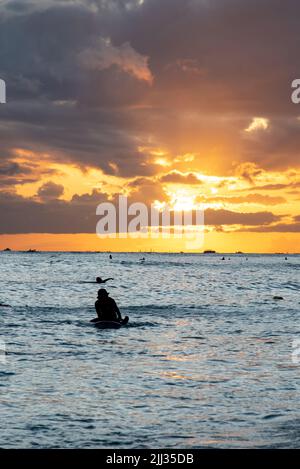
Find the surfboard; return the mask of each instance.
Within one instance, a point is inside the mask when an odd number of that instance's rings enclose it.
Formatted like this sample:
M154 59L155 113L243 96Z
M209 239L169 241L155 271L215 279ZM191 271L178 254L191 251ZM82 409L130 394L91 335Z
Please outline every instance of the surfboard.
M96 321L92 320L92 321L97 328L104 329L118 329L127 324L129 320L129 317L127 316L121 321L123 322L113 321L103 321L100 320Z

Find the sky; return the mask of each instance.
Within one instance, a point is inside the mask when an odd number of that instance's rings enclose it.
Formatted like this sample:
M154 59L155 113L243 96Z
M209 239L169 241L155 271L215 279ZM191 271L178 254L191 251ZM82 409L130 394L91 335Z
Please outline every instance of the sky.
M300 76L299 36L300 26L300 4L297 0L121 0L0 0L0 78L6 80L7 104L0 104L0 248L53 250L180 251L186 248L185 240L133 239L100 239L95 233L97 221L96 208L102 202L117 203L119 195L126 195L129 201L177 209L191 210L201 205L205 210L204 243L198 249L214 249L221 252L300 252L300 106L291 102L291 82Z

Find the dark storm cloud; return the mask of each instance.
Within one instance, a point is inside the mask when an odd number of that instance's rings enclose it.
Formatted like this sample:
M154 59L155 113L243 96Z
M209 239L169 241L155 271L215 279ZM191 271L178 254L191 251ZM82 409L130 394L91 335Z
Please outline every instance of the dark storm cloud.
M79 110L78 106L71 103L49 103L45 104L33 101L26 104L13 103L2 111L2 115L8 123L6 127L0 130L0 148L8 154L10 149L16 146L16 139L19 146L28 150L51 153L51 157L63 163L73 163L83 166L89 165L103 169L106 173L124 176L131 176L136 174L148 176L155 173L155 165L146 164L146 156L138 152L136 146L139 142L136 137L132 137L126 130L126 110L121 110L115 114L111 110L99 109L89 110L85 108Z
M19 164L14 162L9 162L11 163L3 163L5 164L0 163L0 177L5 176L14 176L24 172L24 171L20 166Z
M270 226L260 226L248 228L246 229L244 228L238 231L243 231L261 233L272 233L270 232L279 233L300 233L300 223L289 223L291 224L279 223L281 224L277 224Z
M56 184L50 181L41 186L38 190L37 194L40 198L41 199L45 201L52 199L56 199L63 195L64 193L64 188L62 185Z
M275 169L279 168L284 169L288 165L292 167L297 167L300 163L299 153L300 151L300 120L288 117L274 117L271 121L267 130L255 131L250 133L244 133L244 137L242 142L243 154L245 160L255 162L266 168ZM299 68L300 71L300 63Z
M41 177L48 176L52 176L59 173L56 170L48 167L44 167L41 169L37 167L36 163L19 163L15 161L16 155L8 153L5 157L0 160L0 189L10 187L10 189L17 185L27 184L39 181Z
M0 16L0 73L8 83L8 104L0 110L0 119L7 124L0 129L0 151L17 144L28 149L52 152L53 157L67 162L71 160L80 165L101 167L105 172L126 175L138 174L149 175L153 173L153 168L146 166L141 155L137 151L138 138L128 124L125 112L121 107L137 103L140 96L149 85L137 77L146 70L145 59L128 44L119 49L113 46L104 51L106 62L98 69L85 69L79 58L82 53L93 49L95 43L105 29L102 25L105 21L100 14L92 11L89 3L57 2L47 2L49 8L43 8L34 3L20 14L7 16L4 11ZM126 68L127 59L130 73Z
M164 183L181 184L185 184L192 185L196 184L197 185L201 185L202 181L197 178L193 173L186 174L182 174L176 171L171 172L160 177L160 182Z
M163 0L148 0L138 9L133 10L121 20L112 25L112 38L119 43L127 40L145 54L151 57L151 66L154 72L162 82L172 79L177 84L187 84L191 86L182 89L183 96L189 97L195 105L208 102L210 110L216 106L219 112L220 106L229 105L231 109L245 104L257 112L265 111L268 103L268 111L273 110L291 109L290 99L282 101L283 97L290 98L290 77L298 74L299 64L297 45L300 5L296 0L289 0L285 2L278 0ZM192 81L183 69L177 78L168 66L182 59L193 61L194 69L196 63L202 73ZM170 91L166 96L166 100L172 93L172 87L168 87ZM195 95L194 90L198 89L199 93ZM164 69L167 74L160 74ZM206 94L207 90L214 91Z
M130 197L130 202L141 202L145 204L150 207L151 203L157 200L161 202L167 202L168 198L161 184L156 181L154 181L150 178L137 178L127 185L132 191Z
M224 119L222 131L215 125L215 135L219 138L226 132L235 142L228 145L228 151L237 152L242 160L259 162L263 168L284 168L290 165L299 166L300 130L299 122L295 118L300 112L291 102L291 79L299 75L300 65L298 50L298 33L300 26L300 3L296 0L281 1L277 0L213 0L207 1L187 0L147 0L140 9L133 10L113 31L112 36L120 44L125 38L135 47L150 57L150 65L154 74L157 92L151 101L167 109L169 115L173 109L173 128L178 121L179 133L185 137L185 142L201 137L201 133L212 133L206 122L200 121L194 133L182 132L181 115L192 108L201 114L227 115L229 122ZM243 129L249 125L249 119L255 116L262 116L271 119L271 126L268 132L255 132L255 139L244 139ZM170 145L175 136L167 134L166 139ZM169 127L166 117L161 129ZM189 67L177 66L183 63L193 64Z
M224 134L237 132L254 115L296 114L296 107L290 104L290 80L300 70L297 47L297 40L300 21L300 5L296 0L281 1L277 0L212 0L208 2L199 0L147 0L141 5L136 1L92 1L62 2L55 1L35 2L8 1L0 17L0 71L9 84L9 102L21 101L21 106L12 108L10 119L19 124L14 127L14 138L19 141L26 134L28 145L48 146L55 153L65 153L83 164L100 166L106 171L110 171L107 160L115 158L121 174L145 174L146 170L140 162L140 156L136 151L137 137L143 142L149 134L157 134L158 140L178 145L178 139L174 139L173 127L184 125L177 112L194 109L201 113L236 112L234 125L224 122L218 131ZM292 136L299 134L296 122L290 119L279 133L275 123L273 135L255 142L242 139L240 151L247 157L270 164L270 154L275 151L274 165L286 165L286 156L296 163L295 148L299 148L298 139L286 146ZM122 67L126 60L131 61L131 69L149 59L149 73L155 77L153 86ZM194 133L183 135L185 142L196 138L198 132L212 134L213 130L204 119L196 125ZM92 54L99 53L101 66L85 67L79 57L88 52ZM151 105L144 120L138 109L120 117L123 107ZM49 114L50 101L74 101L78 106L52 109L52 120ZM43 132L37 124L27 127L28 120L38 121L42 114ZM111 38L111 47L102 51L104 38ZM94 107L105 109L105 114L93 111ZM106 133L111 144L102 144ZM74 113L81 129L81 133L74 123ZM127 168L127 158L136 164ZM93 140L93 128L97 128L97 138ZM31 107L28 99L40 105ZM60 144L62 132L64 136L64 145Z
M234 212L227 210L221 210L207 209L205 212L205 224L210 225L267 225L279 221L281 217L269 212L244 213Z
M0 217L1 221L0 234L27 233L37 233L41 232L50 233L95 233L96 224L100 218L96 213L96 207L103 202L112 202L116 208L116 212L118 215L118 200L117 196L110 200L108 200L106 195L94 190L92 194L85 194L81 196L75 195L70 202L56 199L62 194L63 187L55 184L48 185L43 186L39 192L40 200L35 197L30 199L9 193L0 192ZM225 225L237 225L244 224L249 226L258 225L268 225L280 220L281 217L268 212L246 213L239 213L226 210L217 210L209 209L205 211L205 224L214 226ZM128 206L132 203L136 202L135 195L128 200ZM148 205L148 213L150 213L150 205ZM171 225L173 219L171 213Z
M34 174L32 168L27 165L21 165L13 161L10 161L9 157L0 161L0 189L6 187L12 187L18 184L30 183L38 180L40 177Z
M70 202L62 201L51 198L46 203L33 199L28 199L15 195L6 193L0 193L0 217L1 221L0 234L27 233L94 233L97 220L95 209L96 205L104 200L99 193L96 197L89 196L89 205L85 200L78 197Z

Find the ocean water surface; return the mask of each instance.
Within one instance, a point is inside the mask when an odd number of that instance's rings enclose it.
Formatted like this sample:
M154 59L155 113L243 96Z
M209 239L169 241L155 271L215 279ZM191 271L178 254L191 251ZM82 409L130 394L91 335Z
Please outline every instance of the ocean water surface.
M0 303L11 307L0 306L0 391L1 415L0 448L252 448L275 447L292 448L300 446L300 357L296 347L300 348L300 256L261 255L229 255L221 262L221 255L171 254L112 254L112 261L107 253L4 253L0 254ZM99 285L80 282L94 279L97 275L115 278L107 284L107 289L120 307L122 314L131 317L128 326L117 330L98 330L88 321L95 316L94 305Z

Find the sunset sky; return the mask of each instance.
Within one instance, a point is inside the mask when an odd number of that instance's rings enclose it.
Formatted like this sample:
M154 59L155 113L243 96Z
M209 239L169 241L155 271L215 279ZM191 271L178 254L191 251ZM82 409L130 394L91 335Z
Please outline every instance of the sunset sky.
M185 250L184 241L98 239L95 233L97 220L96 206L103 201L116 202L118 195L127 195L130 201L182 209L192 209L200 205L205 208L205 243L199 250L210 249L226 252L300 252L300 106L291 102L291 82L300 76L300 0L0 0L0 78L7 82L7 104L0 104L0 248L55 250L110 250L114 251L157 250Z

